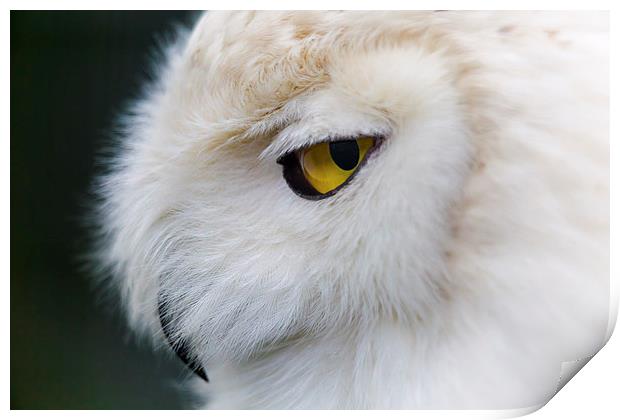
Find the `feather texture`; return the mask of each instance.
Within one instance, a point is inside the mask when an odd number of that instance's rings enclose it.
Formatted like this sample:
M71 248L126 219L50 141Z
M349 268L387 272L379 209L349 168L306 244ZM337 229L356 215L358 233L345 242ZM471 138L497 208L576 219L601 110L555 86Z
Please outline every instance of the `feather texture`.
M166 347L158 310L161 299L169 339L207 369L210 384L196 379L193 389L213 408L517 408L544 404L556 391L561 363L592 355L609 337L609 182L607 14L580 12L208 12L168 53L158 80L128 116L119 154L100 183L101 264L113 274L112 286L120 291L131 326ZM276 160L284 154L333 137L362 135L379 132L386 139L348 186L326 200L311 201L298 197L288 188Z

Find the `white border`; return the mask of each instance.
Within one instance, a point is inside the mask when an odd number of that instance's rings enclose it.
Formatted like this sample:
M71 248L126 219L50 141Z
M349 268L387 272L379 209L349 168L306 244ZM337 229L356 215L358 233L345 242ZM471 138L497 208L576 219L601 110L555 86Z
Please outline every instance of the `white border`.
M302 1L288 1L280 0L265 2L231 0L224 2L185 0L166 2L117 0L84 2L64 0L51 3L46 1L11 1L5 3L13 10L66 9L99 10L103 9L136 10L156 9L167 10L172 6L181 9L362 9L370 10L385 9L488 9L511 10L545 9L560 10L611 10L611 45L618 45L615 14L612 1L552 1L544 0L504 1L500 2L487 0L467 1L445 1L409 2L390 0L374 1L362 0L345 2L320 0ZM543 408L533 413L528 417L539 419L582 419L586 418L603 419L620 419L620 402L618 396L620 388L620 340L615 333L604 348ZM519 415L528 412L483 411L462 411L440 412L417 411L321 412L310 411L290 413L285 411L264 412L213 412L205 413L186 411L172 413L168 411L124 411L113 415L153 419L181 415L190 417L206 415L229 419L251 414L252 418L284 418L295 417L315 419L316 416L365 418L379 416L410 418L493 418L504 417L508 414ZM5 84L2 114L4 137L2 159L2 193L6 199L2 208L3 215L1 229L3 235L2 250L2 264L6 280L2 283L4 302L3 331L10 331L10 208L8 204L10 195L10 67L10 17L8 9L2 17L2 35L6 61L1 69ZM112 414L102 411L11 411L11 416L23 418L38 416L63 419L72 418L107 418ZM618 305L618 269L613 257L617 252L617 225L611 217L611 296L615 323ZM2 346L4 379L2 386L6 410L10 405L10 344ZM611 214L619 214L617 194L613 188L617 179L617 145L611 140ZM612 117L610 139L617 139L617 123L612 119L617 113L617 81L612 77L611 84L612 98L610 112ZM619 74L616 55L611 47L611 75Z
M564 1L554 0L524 0L520 1L510 0L497 1L491 0L436 0L430 1L410 0L383 0L379 1L367 0L333 0L262 0L258 1L244 0L211 1L187 0L163 1L113 0L105 1L97 0L88 2L72 0L57 0L53 2L42 0L32 0L24 1L10 0L5 3L13 10L125 10L228 10L248 9L279 10L287 9L294 10L336 10L346 9L369 10L433 10L456 9L479 10L612 10L613 0L568 0Z

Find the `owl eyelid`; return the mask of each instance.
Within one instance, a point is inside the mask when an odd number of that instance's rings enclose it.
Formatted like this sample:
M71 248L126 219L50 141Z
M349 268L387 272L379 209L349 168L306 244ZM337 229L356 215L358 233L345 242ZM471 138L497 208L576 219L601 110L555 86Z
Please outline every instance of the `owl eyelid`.
M276 163L282 165L289 156L294 156L307 149L316 145L324 143L333 143L351 141L355 141L364 138L371 138L376 142L368 152L368 154L376 149L378 145L384 141L386 135L374 133L376 134L362 134L349 136L327 137L323 138L319 141L313 142L309 144L306 144L298 148L286 152L276 158ZM361 166L365 159L358 165Z

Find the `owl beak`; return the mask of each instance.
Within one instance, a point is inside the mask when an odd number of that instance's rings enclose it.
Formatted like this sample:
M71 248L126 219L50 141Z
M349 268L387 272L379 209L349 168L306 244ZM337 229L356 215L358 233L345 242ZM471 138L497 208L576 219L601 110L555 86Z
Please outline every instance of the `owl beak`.
M169 345L176 354L191 371L207 382L210 382L203 366L190 356L188 345L182 341L178 344L174 344L171 338L171 334L170 329L173 322L172 316L170 312L166 310L166 305L160 294L158 296L158 313L163 332Z

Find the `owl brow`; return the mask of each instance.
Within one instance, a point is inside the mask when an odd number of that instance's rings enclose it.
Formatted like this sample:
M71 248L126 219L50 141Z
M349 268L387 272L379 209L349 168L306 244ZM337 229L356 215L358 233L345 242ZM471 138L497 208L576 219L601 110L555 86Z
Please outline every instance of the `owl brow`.
M279 132L299 118L296 115L281 108L277 108L261 113L254 117L248 118L238 125L244 126L237 133L229 137L225 143L234 143L241 142L262 137L274 137Z

